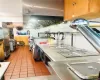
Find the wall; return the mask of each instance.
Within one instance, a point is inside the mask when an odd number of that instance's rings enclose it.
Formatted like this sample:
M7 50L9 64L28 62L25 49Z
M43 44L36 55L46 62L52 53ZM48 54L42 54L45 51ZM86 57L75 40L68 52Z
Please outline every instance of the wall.
M22 41L26 44L24 45L29 45L28 40L28 36L14 36L14 39L17 41Z
M2 22L23 22L23 18L22 9L22 0L8 0L10 1L4 0L0 0L0 26L2 26Z
M27 35L18 35L17 32L18 30L15 28L13 28L14 36L15 40L20 41L24 41L25 45L29 45L28 40L29 40L29 36ZM29 28L24 28L24 29L19 32L23 32L21 33L25 32L24 33L28 31L29 29L30 33L30 36L37 37L38 37L38 33L35 29Z
M23 18L22 5L22 0L0 0L0 27L2 27L2 22L14 22L14 26L18 26L19 25L23 26ZM20 40L18 39L23 40L27 43L24 43L27 45L28 44L28 40L27 37L21 37L17 36L16 37L15 36L16 40Z
M14 38L16 41L22 41L26 44L24 45L28 45L28 35L18 35L17 32L22 32L23 33L28 32L24 29L20 31L19 31L15 28L13 28Z

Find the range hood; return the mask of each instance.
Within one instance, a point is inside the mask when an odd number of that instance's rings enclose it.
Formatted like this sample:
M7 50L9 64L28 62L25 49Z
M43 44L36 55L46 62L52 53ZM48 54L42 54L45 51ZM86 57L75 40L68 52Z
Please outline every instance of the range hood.
M74 29L77 29L89 42L100 54L100 35L95 32L94 30L89 27L89 21L88 21L84 19L77 19L73 21L70 27Z

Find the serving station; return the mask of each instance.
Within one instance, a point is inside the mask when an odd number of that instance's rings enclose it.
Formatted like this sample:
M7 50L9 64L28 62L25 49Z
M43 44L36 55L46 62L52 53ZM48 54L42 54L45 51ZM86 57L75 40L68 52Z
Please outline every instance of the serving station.
M89 24L87 20L83 19L77 19L72 22L71 27L78 30L93 46L98 52L97 53L95 52L94 54L94 52L83 49L78 48L71 46L73 45L58 44L57 45L58 41L56 44L50 44L42 45L37 43L36 45L39 51L38 56L45 64L53 70L52 73L57 75L60 79L61 80L97 80L99 78L99 74L100 68L99 70L100 62L100 54L98 53L99 51L99 47L100 47L98 42L100 41L99 36L93 29L89 28L88 24ZM60 41L59 41L60 44L62 42Z

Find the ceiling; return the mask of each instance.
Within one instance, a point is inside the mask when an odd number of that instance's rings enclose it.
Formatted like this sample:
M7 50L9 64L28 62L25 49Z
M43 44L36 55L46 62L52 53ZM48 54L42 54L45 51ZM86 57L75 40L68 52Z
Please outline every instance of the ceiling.
M4 17L2 16L6 17L4 16L8 17L9 16L14 17L12 16L17 17L22 17L22 0L8 0L10 1L4 0L0 0L0 17Z
M40 15L53 16L63 16L63 12L64 2L63 0L23 0L23 11L24 15Z
M22 14L23 16L22 9L22 0L8 0L10 1L4 0L0 0L0 26L2 26L2 22L23 22L23 17Z

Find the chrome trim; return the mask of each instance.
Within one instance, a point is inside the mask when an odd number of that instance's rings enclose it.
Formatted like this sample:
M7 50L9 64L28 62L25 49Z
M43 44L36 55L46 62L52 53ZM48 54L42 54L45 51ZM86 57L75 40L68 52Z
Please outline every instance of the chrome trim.
M87 20L83 19L77 19L73 21L70 27L74 29L76 29L85 37L96 50L100 53L100 35L98 34L90 28L88 23L89 23ZM82 21L80 25L80 22L78 23L79 20L83 20L83 24ZM87 22L86 23L86 21L87 21ZM84 22L85 22L85 23L84 24Z

